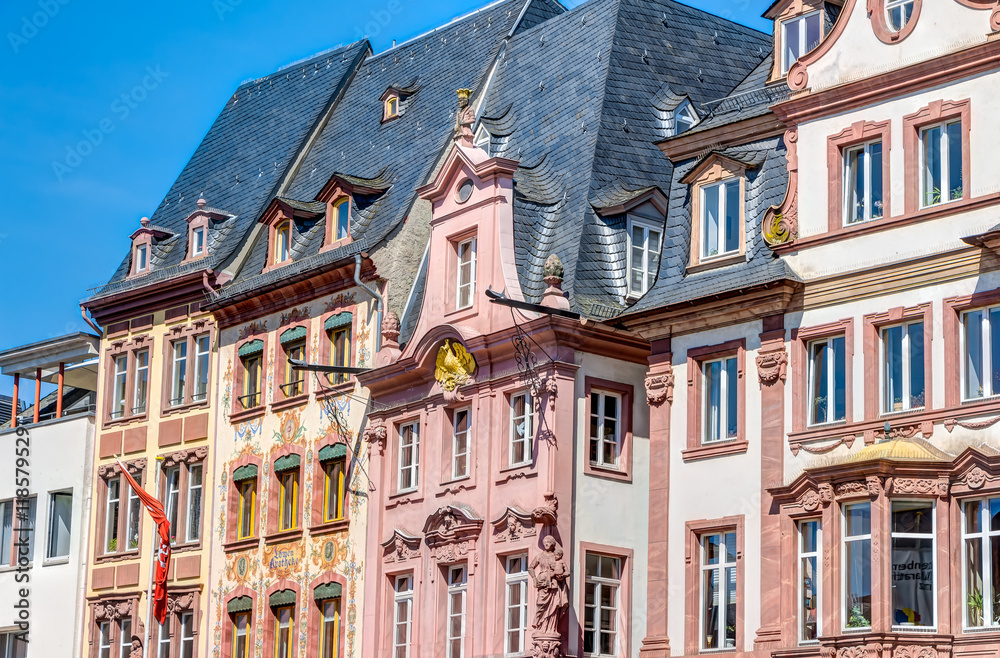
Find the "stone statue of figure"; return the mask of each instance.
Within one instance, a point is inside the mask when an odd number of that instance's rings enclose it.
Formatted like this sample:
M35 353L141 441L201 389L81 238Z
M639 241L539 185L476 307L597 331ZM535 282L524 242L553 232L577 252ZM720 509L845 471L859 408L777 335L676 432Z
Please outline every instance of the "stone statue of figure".
M469 104L469 98L472 90L466 89L457 89L458 99L458 110L456 114L455 136L455 140L471 146L474 137L471 126L474 125L476 118L474 108Z
M129 658L143 658L143 649L141 641L138 636L132 636L131 647Z
M563 559L563 550L550 534L543 539L543 552L536 555L529 565L529 572L537 589L535 617L532 626L539 634L550 635L558 635L559 624L568 607L569 601L567 580L571 572Z

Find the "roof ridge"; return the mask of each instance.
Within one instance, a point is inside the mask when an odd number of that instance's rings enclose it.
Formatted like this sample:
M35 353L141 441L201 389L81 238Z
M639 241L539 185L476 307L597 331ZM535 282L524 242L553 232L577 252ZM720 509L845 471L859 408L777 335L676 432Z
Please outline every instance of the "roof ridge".
M362 43L366 43L366 38L346 44L340 44L281 66L269 74L260 77L250 78L240 82L236 90L237 92L246 86L257 84L290 69L309 62L343 52L345 53Z

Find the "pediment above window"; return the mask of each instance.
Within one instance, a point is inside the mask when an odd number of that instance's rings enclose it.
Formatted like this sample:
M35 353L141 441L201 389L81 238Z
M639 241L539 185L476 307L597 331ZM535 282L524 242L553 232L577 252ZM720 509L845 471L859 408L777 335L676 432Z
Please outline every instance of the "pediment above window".
M651 218L658 218L662 220L666 215L668 206L668 197L657 185L634 190L620 189L602 193L598 199L591 200L591 204L597 214L603 217L607 217L635 211L646 206L645 211L638 213Z
M420 550L420 538L410 534L407 530L403 530L396 528L393 532L387 539L380 544L383 550L383 561L387 563L396 562L403 562L419 556Z
M388 190L392 184L392 175L388 168L384 168L372 177L359 176L338 172L333 174L316 197L318 202L327 202L339 196L377 196Z
M423 528L424 538L428 546L433 548L442 544L447 544L459 542L478 537L484 523L484 519L478 516L471 508L455 505L445 505L427 517Z
M746 169L750 168L752 165L713 151L706 156L681 179L681 183L686 185L710 183L715 181L734 176L742 176Z

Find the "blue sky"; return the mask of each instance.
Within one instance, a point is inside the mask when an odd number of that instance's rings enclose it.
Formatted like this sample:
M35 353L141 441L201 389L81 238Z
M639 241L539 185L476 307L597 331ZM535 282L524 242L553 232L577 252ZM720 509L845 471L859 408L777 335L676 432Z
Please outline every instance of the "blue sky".
M4 0L0 5L0 189L0 350L87 328L81 319L78 305L90 289L106 281L128 251L128 238L142 216L151 214L235 88L244 80L260 77L303 57L368 36L376 53L485 4L485 0L375 0L308 2L304 0L173 0L169 3L110 0ZM770 0L687 0L690 4L769 32L770 24L759 17ZM0 392L10 392L10 377L0 380ZM124 103L123 93L144 99ZM144 85L144 93L133 93L135 87Z

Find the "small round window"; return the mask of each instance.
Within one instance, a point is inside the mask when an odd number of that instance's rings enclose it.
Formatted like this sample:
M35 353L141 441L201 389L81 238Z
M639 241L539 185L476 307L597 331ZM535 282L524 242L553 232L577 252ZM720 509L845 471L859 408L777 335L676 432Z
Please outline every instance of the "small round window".
M471 196L474 189L474 182L470 179L465 179L459 186L456 193L456 200L460 203L466 202Z

